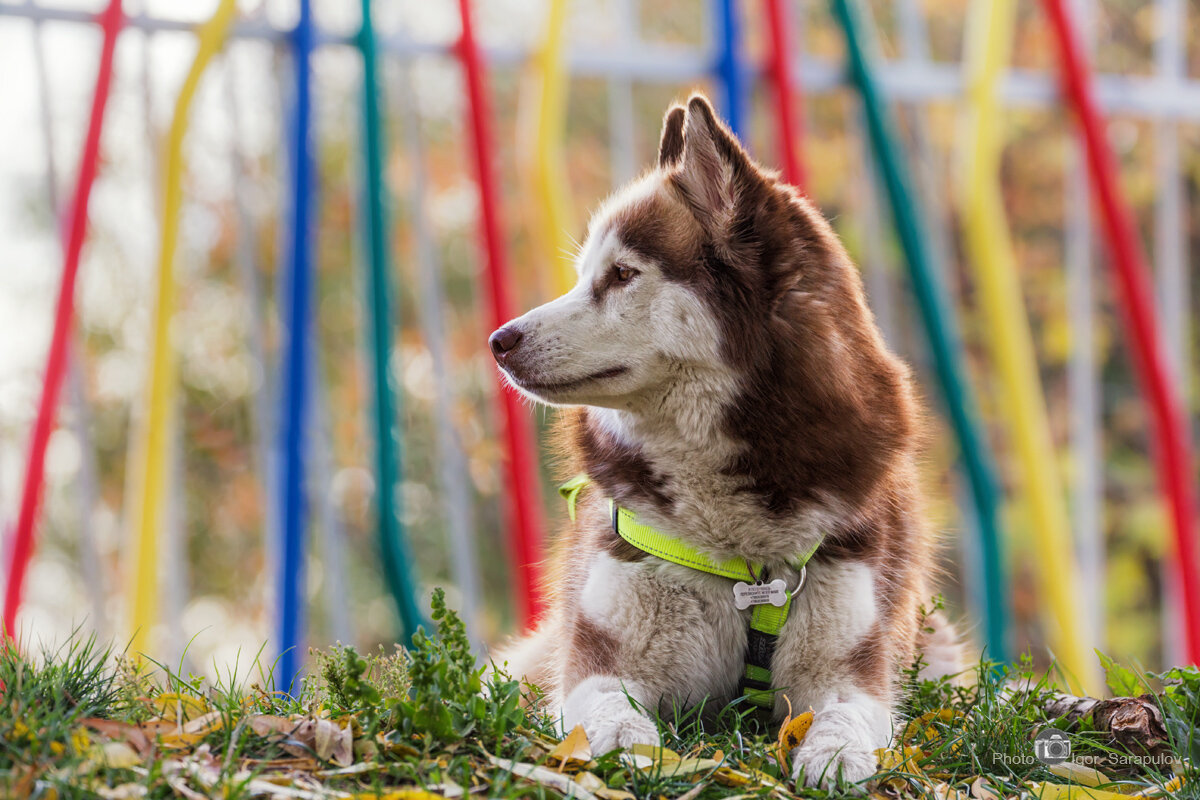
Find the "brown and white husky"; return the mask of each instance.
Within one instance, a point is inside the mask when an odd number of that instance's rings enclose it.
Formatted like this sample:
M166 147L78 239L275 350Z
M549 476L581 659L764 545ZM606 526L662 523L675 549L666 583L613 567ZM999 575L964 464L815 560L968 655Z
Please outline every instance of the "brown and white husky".
M562 430L571 472L590 475L576 521L558 541L550 579L551 609L537 631L494 659L545 690L568 728L582 723L595 752L660 740L655 724L629 701L652 709L736 696L746 652L749 611L735 607L730 580L659 560L615 534L608 499L714 559L746 558L795 586L799 576L788 564L820 540L802 591L796 595L771 660L777 716L787 708L815 711L813 726L793 757L796 780L828 786L839 777L858 782L876 771L874 750L890 743L899 678L914 656L932 563L932 539L925 529L916 478L919 413L908 368L888 350L867 306L859 274L825 219L792 187L752 161L703 96L666 113L656 166L609 199L594 216L577 262L578 282L570 292L510 322L490 336L494 357L511 383L537 401L566 408ZM956 670L958 653L952 634L939 619L925 658L937 672Z

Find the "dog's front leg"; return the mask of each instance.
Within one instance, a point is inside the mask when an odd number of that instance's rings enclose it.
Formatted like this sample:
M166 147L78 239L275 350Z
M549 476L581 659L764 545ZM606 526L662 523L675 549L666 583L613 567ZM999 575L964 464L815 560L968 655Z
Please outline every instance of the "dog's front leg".
M811 709L815 716L804 742L792 752L793 778L812 786L831 787L840 780L850 784L859 783L877 772L876 749L887 747L893 735L892 709L904 638L913 636L911 627L899 621L891 608L882 614L876 606L873 569L861 564L832 565L821 574L814 570L812 583L801 596L782 638L773 662L775 685L782 687L796 714ZM776 709L785 704L780 697Z
M643 696L644 690L636 683L610 675L593 675L582 680L569 691L562 706L564 727L569 730L581 723L594 753L601 754L617 748L627 748L635 744L659 745L660 740L656 724L639 709L647 705L648 698Z
M667 704L685 707L707 696L729 692L741 667L741 656L745 646L743 620L731 601L727 581L673 565L663 573L663 567L623 561L599 553L586 566L586 577L562 630L559 694L565 727L582 725L596 754L636 743L658 745L660 736L651 715Z

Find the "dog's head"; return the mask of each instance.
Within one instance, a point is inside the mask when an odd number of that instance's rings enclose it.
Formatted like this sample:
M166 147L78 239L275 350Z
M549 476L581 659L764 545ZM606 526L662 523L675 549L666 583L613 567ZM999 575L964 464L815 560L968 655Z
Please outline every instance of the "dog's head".
M519 317L492 334L489 344L499 365L514 385L537 400L553 404L634 407L677 381L703 377L701 373L729 371L720 355L721 333L703 297L692 284L697 271L703 269L707 248L718 247L726 237L738 202L740 182L760 179L737 143L717 119L706 99L693 97L689 110L673 106L665 118L657 166L611 197L593 217L576 263L578 283L566 294Z
M666 113L656 166L609 199L594 216L576 264L579 280L570 292L506 324L490 336L494 357L513 384L536 399L550 404L602 406L649 414L677 408L665 398L703 396L726 431L738 438L739 416L759 432L777 428L784 439L824 421L838 427L865 421L870 405L906 394L905 373L885 349L865 303L859 275L822 216L790 186L753 162L702 95L693 95L685 108L676 105Z

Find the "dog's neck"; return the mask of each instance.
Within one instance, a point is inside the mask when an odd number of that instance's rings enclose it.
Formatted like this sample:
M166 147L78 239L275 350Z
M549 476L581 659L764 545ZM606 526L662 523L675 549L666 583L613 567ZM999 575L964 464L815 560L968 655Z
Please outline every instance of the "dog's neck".
M786 562L820 537L831 521L826 508L807 509L783 520L763 514L762 499L748 491L745 480L731 473L730 466L745 444L729 437L723 430L725 405L737 396L734 382L721 376L707 375L704 380L675 381L669 389L633 399L626 409L589 408L582 421L602 458L638 464L639 469L592 469L604 491L637 512L644 521L717 556Z

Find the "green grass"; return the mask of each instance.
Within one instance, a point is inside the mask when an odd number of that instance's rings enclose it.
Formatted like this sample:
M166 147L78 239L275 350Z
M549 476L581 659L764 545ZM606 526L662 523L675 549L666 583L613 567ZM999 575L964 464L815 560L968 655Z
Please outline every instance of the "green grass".
M637 798L844 797L850 786L830 792L792 787L775 756L776 729L742 704L704 704L658 716L664 746L676 754L599 754L565 765L571 787L545 772L523 777L512 774L510 762L554 768L551 754L562 736L554 721L522 704L523 687L503 675L487 679L472 655L463 626L438 593L432 605L438 636L416 635L412 649L363 655L342 646L315 653L313 674L297 698L273 691L271 676L233 670L212 680L151 662L134 662L78 636L60 650L31 655L0 649L0 797L252 797L285 783L295 797L387 796L401 800L423 800L429 796L559 797L581 785L603 800ZM1196 797L1192 767L1200 753L1200 673L1194 667L1158 675L1138 674L1105 660L1110 683L1119 694L1153 693L1169 733L1168 762L1147 765L1114 748L1088 721L1074 725L1046 717L1045 705L1053 690L1045 677L1036 680L1029 660L1005 670L986 663L974 670L972 686L916 681L914 668L901 714L912 721L905 744L921 747L907 762L895 750L864 789L880 797L966 797L981 775L998 796L1030 796L1033 785L1070 783L1033 758L1032 736L1049 725L1065 729L1076 760L1100 768L1107 790L1130 794L1162 786L1175 774L1185 778L1162 796ZM1018 680L1024 691L1005 690Z

